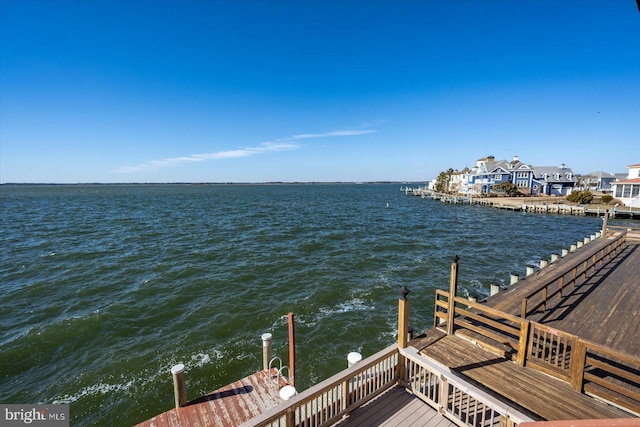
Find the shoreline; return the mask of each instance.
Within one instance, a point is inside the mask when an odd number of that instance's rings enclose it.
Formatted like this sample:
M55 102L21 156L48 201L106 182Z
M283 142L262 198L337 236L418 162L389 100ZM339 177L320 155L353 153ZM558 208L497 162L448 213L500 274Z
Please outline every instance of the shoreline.
M474 204L509 210L536 213L546 213L557 214L603 216L607 212L611 213L611 218L640 219L640 209L617 204L596 203L586 204L579 204L571 202L562 196L529 196L507 197L500 196L488 197L471 197L464 195L454 195L437 193L418 188L414 189L407 187L402 190L405 194L438 200L444 203L457 204Z

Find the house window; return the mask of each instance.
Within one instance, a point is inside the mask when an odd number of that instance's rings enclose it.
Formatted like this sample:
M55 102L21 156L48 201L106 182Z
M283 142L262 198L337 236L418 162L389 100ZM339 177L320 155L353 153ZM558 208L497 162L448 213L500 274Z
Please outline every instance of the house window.
M616 185L615 188L615 197L622 197L622 193L623 187L622 185Z
M632 186L630 185L624 185L623 188L623 196L621 197L627 198L631 197L631 190Z
M571 180L572 179L572 175L573 174L569 173L567 175L566 173L567 180Z
M560 174L556 173L555 175L554 173L554 178L555 180L559 180L560 178Z
M547 173L543 173L542 176L543 179L546 180L548 179L548 175Z
M632 192L631 197L635 197L639 195L640 195L640 185L633 185L632 188Z
M528 172L518 172L517 174L517 178L527 178L528 176Z

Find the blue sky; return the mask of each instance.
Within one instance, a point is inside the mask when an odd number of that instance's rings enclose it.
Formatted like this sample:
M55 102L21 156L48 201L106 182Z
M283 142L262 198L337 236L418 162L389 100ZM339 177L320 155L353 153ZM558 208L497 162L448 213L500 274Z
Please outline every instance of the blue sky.
M566 164L579 174L593 171L626 172L626 165L640 162L640 16L634 0L607 0L293 1L0 0L0 182L101 182L427 181L450 167L461 169L488 155L507 160L518 154L521 161L539 166Z

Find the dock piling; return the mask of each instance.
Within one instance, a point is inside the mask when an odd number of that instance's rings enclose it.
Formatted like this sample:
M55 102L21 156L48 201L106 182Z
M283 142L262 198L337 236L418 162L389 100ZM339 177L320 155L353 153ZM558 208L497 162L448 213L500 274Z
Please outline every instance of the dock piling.
M295 332L294 313L290 312L288 314L288 326L289 342L289 346L290 380L289 382L291 386L295 387L295 371L296 353L295 346L296 348L295 339Z
M174 390L174 395L176 408L179 408L185 406L187 402L186 393L186 385L184 369L185 369L184 364L180 363L175 365L171 369L171 373L173 378Z
M272 358L272 333L265 333L261 336L263 343L263 369L268 371L270 362Z
M510 285L513 285L519 281L519 274L515 273L511 273L510 278Z
M362 360L362 355L358 352L349 352L347 356L348 366L349 368L353 366Z
M447 322L447 334L449 335L454 333L455 302L455 298L457 294L458 274L458 262L460 258L456 255L454 255L452 264L451 265L451 270L450 285L449 294L448 309L447 313L448 317Z
M492 296L500 292L500 286L497 284L491 283L490 286L490 295Z
M558 261L560 257L559 254L555 253L552 253L551 256L550 262L553 263Z
M527 265L526 268L526 275L527 277L531 275L535 272L535 267L531 265Z
M563 247L561 255L562 257L566 257L568 255L569 251L568 249L564 248Z
M408 340L408 332L409 302L407 296L410 291L405 285L401 289L400 294L398 314L398 344L399 348L406 348Z
M604 216L603 219L602 238L606 237L609 214L609 211L607 211Z

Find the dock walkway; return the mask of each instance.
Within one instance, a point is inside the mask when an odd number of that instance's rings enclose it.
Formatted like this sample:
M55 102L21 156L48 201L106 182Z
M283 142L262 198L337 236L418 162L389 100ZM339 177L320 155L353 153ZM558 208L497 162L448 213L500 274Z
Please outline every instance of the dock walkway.
M618 418L629 418L629 413L572 390L570 385L539 371L521 366L505 358L483 349L464 338L456 335L451 336L432 328L427 336L408 343L419 351L421 355L431 359L466 377L474 383L489 389L514 405L522 412L529 413L532 418L544 420Z
M185 406L167 411L137 425L136 427L218 426L237 426L251 419L282 402L279 397L278 388L272 373L263 370L192 401Z
M470 307L455 318L454 335L435 328L409 343L425 357L432 359L497 394L534 418L546 420L632 417L639 414L638 397L640 393L640 365L636 363L640 355L640 244L636 239L627 239L615 254L596 261L611 239L602 238L544 268L491 297L482 304L486 309L511 315L509 322L523 317L523 299L550 283L572 283L546 301L546 305L527 311L526 320L545 329L534 339L542 341L543 351L550 351L543 359L555 362L557 367L547 368L538 364L536 359L523 365L509 359L524 349L513 345L513 337L496 328L496 321L486 334L479 327L478 306ZM594 370L587 374L591 379L584 384L584 392L598 395L610 403L621 404L627 409L622 409L580 392L566 375L571 375L569 362L577 348L574 339L579 339L596 349L605 348L616 365L616 357L627 359L625 370L619 372L625 379L616 379L617 373L604 375ZM594 376L607 377L613 381L612 389L603 390ZM588 350L587 358L594 367L599 366L598 357ZM530 307L539 306L541 298L540 294L530 300ZM571 280L576 274L575 265L579 266L576 280ZM550 296L555 288L551 285L548 290ZM527 359L532 350L529 342ZM628 399L629 393L637 399ZM622 395L618 392L623 389L627 391ZM499 354L502 347L506 353Z
M388 427L394 427L398 426L409 427L453 427L457 425L440 414L437 410L424 403L416 396L406 391L404 387L396 385L352 412L347 416L332 426L337 427L367 426Z
M568 287L562 297L558 296L549 300L547 310L539 310L526 318L572 334L631 356L640 357L640 243L628 241L615 258L597 268L595 272L576 287ZM570 263L573 257L582 257L598 251L607 243L607 239L599 239L586 247L533 274L513 287L488 298L484 305L515 315L520 315L522 298L549 278L560 273L566 263Z

